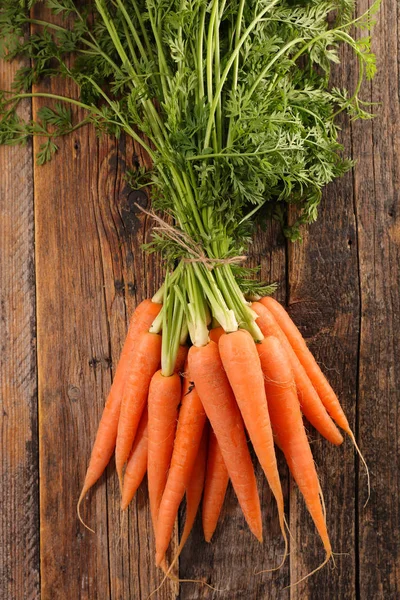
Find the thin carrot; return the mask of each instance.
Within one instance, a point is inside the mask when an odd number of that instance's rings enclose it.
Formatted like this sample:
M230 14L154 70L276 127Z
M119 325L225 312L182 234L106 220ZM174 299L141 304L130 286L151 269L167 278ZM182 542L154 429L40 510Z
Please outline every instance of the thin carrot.
M178 550L178 554L181 552L190 534L197 514L203 492L204 487L207 459L208 435L208 428L207 423L204 428L200 445L192 473L186 491L186 512L185 523Z
M149 497L153 526L155 531L158 516L158 512L167 479L173 448L178 414L177 410L181 399L181 381L178 374L174 373L170 376L163 376L161 369L152 376L148 397L148 464L147 468Z
M218 344L220 338L225 332L223 328L219 326L210 330L209 334L210 340L211 340Z
M146 332L141 334L139 337L124 390L118 426L115 454L116 468L122 490L122 470L131 450L134 440L139 422L147 399L151 378L160 366L161 354L161 336L151 333Z
M320 497L320 487L310 447L304 427L293 374L286 352L277 338L270 336L263 339L257 348L265 378L265 387L272 426L284 453L290 470L298 485L324 545L327 560L331 556L332 551Z
M143 479L147 470L148 446L148 442L147 438L148 432L147 428L148 422L148 411L144 408L129 458L125 469L122 493L121 509L125 510L133 498Z
M216 528L225 497L226 492L229 481L229 477L217 439L213 431L211 429L209 438L206 477L203 497L202 512L202 522L205 541L210 542Z
M173 528L180 504L191 477L201 440L206 418L203 406L191 379L187 364L185 368L186 376L183 383L182 398L170 467L166 484L159 509L158 522L156 530L156 542L157 566L163 559L171 538Z
M174 370L174 372L180 374L183 372L185 363L187 359L188 350L189 350L188 346L184 345L180 345L178 349L178 351L175 365Z
M266 297L261 299L262 304L268 309L275 319L287 338L296 355L306 372L310 380L318 394L323 404L330 415L343 430L351 434L351 430L347 419L341 407L338 399L336 395L325 376L322 372L314 357L308 348L302 335L284 308L277 301L270 297Z
M222 363L233 391L253 446L277 503L280 526L286 545L287 541L285 529L284 503L282 489L276 459L273 437L265 391L263 374L255 343L250 333L244 330L240 330L222 335L218 345Z
M276 320L280 328L283 332L293 352L304 369L325 408L338 425L349 435L364 466L367 478L368 496L365 504L368 502L370 494L370 481L369 470L363 455L358 445L345 414L335 393L306 344L304 339L300 332L284 308L277 301L270 297L265 297L260 301L270 312Z
M173 568L183 549L193 527L200 503L204 488L207 458L208 436L209 427L207 423L204 428L200 444L192 473L186 491L186 513L184 529L181 538L177 551L169 567L167 569L166 564L162 564L165 574L162 584L154 591L157 592L168 577L177 583L189 582L202 584L214 591L221 591L206 583L201 579L180 579L170 573Z
M258 314L257 323L262 332L265 336L273 335L278 339L285 349L292 369L294 374L298 395L303 413L311 424L328 440L337 445L343 443L343 438L339 431L328 414L310 380L284 333L277 322L274 317L264 305L255 301L252 305L252 309Z
M248 447L242 419L233 393L223 366L216 342L210 341L206 346L198 347L192 346L189 351L189 369L209 420L216 436L234 489L246 520L251 530L258 539L262 542L262 525L259 499L254 471Z
M120 410L123 392L132 359L140 334L148 330L161 309L161 305L147 299L140 303L134 312L131 318L127 336L124 344L111 388L105 405L96 436L82 490L77 504L78 516L80 505L86 493L102 475L110 459L115 448Z

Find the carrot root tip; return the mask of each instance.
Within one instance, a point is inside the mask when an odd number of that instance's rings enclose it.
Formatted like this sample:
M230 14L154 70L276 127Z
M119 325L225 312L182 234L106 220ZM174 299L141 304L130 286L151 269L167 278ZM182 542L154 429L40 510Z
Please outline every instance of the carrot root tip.
M363 506L364 509L367 505L369 501L371 493L370 482L370 475L368 466L364 457L357 443L354 435L350 428L347 432L352 441L353 444L365 469L367 480L367 498Z
M88 530L93 533L95 533L95 531L86 524L81 516L80 507L85 495L88 490L84 488L83 489L78 500L77 507L77 515L79 520L84 527Z
M329 563L329 561L332 560L334 565L335 565L332 551L330 549L330 551L326 553L326 556L324 561L316 568L306 575L295 582L290 584L290 585L284 587L283 590L289 589L296 586L310 577L316 573Z

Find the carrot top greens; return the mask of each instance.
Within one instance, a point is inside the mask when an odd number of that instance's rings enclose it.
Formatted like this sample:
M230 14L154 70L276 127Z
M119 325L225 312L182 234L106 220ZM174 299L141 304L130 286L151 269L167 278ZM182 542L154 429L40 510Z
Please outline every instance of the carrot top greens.
M314 222L324 186L350 169L353 162L342 155L337 118L344 111L353 119L372 116L358 95L363 81L375 75L375 62L369 33L380 2L375 2L367 13L355 18L353 0L228 0L96 0L83 4L69 0L24 1L0 0L0 49L4 58L26 57L15 77L12 90L0 93L0 143L22 143L33 134L44 137L37 158L39 164L48 161L57 150L58 138L86 125L93 125L100 134L131 135L148 153L153 163L150 172L131 169L130 184L151 184L153 208L174 217L175 230L161 226L154 232L152 249L161 251L171 268L180 265L171 276L165 300L171 299L158 326L168 328L168 322L179 312L179 333L170 325L172 338L162 344L175 350L183 327L188 326L193 343L205 343L208 315L212 315L229 332L239 325L249 329L255 338L262 337L244 295L254 298L269 291L237 258L246 253L257 216L269 216L281 221L286 236L294 241L300 237L300 224ZM349 45L358 60L358 78L350 91L329 86L331 66L339 62L339 45ZM30 91L32 86L47 77L65 77L77 83L77 97L71 98ZM52 102L38 111L33 121L23 121L17 110L21 98L41 96ZM288 227L286 216L287 205L297 206L297 220ZM362 33L356 40L352 35L355 29ZM42 4L49 9L43 18Z

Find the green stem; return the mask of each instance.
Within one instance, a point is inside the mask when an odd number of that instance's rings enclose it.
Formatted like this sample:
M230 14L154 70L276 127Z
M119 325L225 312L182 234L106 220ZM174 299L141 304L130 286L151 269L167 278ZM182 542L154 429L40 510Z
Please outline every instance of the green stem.
M253 20L247 28L237 44L236 45L227 63L223 72L219 83L216 89L210 109L204 143L204 148L208 148L213 126L215 113L221 92L231 68L243 45L257 24L267 12L277 4L279 0L272 0L269 5L264 8Z
M240 4L239 7L236 21L235 42L235 46L237 46L240 40L241 26L243 16L243 12L245 4L245 0L240 0ZM239 68L240 54L238 53L234 61L233 69L232 92L232 97L236 93L238 81L238 74ZM231 116L229 120L228 132L227 141L227 147L231 146L232 124L233 117Z

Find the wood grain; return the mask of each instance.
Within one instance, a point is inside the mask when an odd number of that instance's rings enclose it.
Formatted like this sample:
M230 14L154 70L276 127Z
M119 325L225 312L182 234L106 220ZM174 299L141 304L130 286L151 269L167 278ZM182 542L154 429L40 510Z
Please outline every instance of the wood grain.
M35 600L39 595L39 496L37 400L35 292L33 195L32 174L32 149L29 143L26 147L0 147L0 272L1 276L0 295L0 411L1 427L0 450L0 597L5 600ZM3 64L0 77L0 89L8 88L18 65ZM20 107L20 116L29 120L31 111L30 100L25 100Z
M134 204L149 205L147 193L131 191L123 178L127 167L147 159L130 141L98 140L89 128L62 140L58 154L50 164L33 170L31 148L0 148L0 248L1 298L0 340L1 444L0 600L104 600L145 600L162 579L153 565L154 550L145 481L127 513L121 518L118 487L113 463L86 499L82 511L95 536L83 528L76 519L76 504L95 433L126 332L128 319L137 303L154 292L161 282L163 271L159 258L141 252L152 223ZM180 560L180 578L203 578L220 592L195 583L165 584L155 599L288 600L396 600L400 595L399 375L400 259L399 191L400 181L399 15L396 0L387 0L381 9L374 39L379 74L365 92L365 99L381 103L374 121L343 125L342 137L347 152L357 160L356 170L326 190L318 222L305 232L303 245L287 245L274 224L256 235L249 264L261 264L261 278L281 283L277 297L287 305L341 399L371 471L372 496L365 510L366 479L349 439L339 449L328 445L309 427L313 451L325 496L337 569L327 568L294 588L283 589L317 566L324 557L314 527L280 457L286 506L295 545L281 572L254 575L254 569L269 569L278 563L283 549L273 499L259 467L257 477L263 509L265 543L261 546L250 537L230 487L213 543L203 542L199 518ZM347 51L336 77L351 88L356 68ZM42 84L41 90L75 94L75 90L56 80ZM8 87L12 71L9 65L2 65L0 88ZM366 10L369 0L359 0L358 11ZM31 103L25 102L23 112L29 117ZM35 112L44 101L34 100ZM183 528L184 508L178 521Z
M361 447L371 471L371 499L367 506L362 508L366 498L365 481L363 470L359 468L360 486L358 517L359 559L359 592L361 598L368 598L372 590L377 600L400 598L400 461L399 400L400 378L397 366L400 353L399 335L400 313L399 293L400 287L400 215L399 211L400 161L399 46L399 22L398 3L383 3L374 36L374 48L378 61L378 72L365 99L380 103L376 108L377 116L373 122L354 124L354 154L358 164L354 174L360 272L361 318L358 393L358 428ZM368 5L363 0L360 4L360 11Z
M348 173L345 177L326 188L320 208L318 221L304 231L304 243L289 244L288 287L288 308L313 353L337 394L350 423L350 427L355 430L356 417L359 322L359 291L358 256L352 173ZM321 590L329 590L329 597L349 600L356 597L356 540L355 536L357 479L354 468L355 450L349 438L339 448L331 445L311 427L307 426L326 504L328 526L337 569L325 568L293 588L291 598L296 599L321 599ZM296 545L291 555L291 583L296 582L317 567L324 560L324 550L296 485L292 483L290 522ZM348 67L336 69L334 83L351 89L356 69L354 58L349 50L342 48L341 53L342 64ZM344 116L341 120L341 138L345 155L351 156L351 125Z

